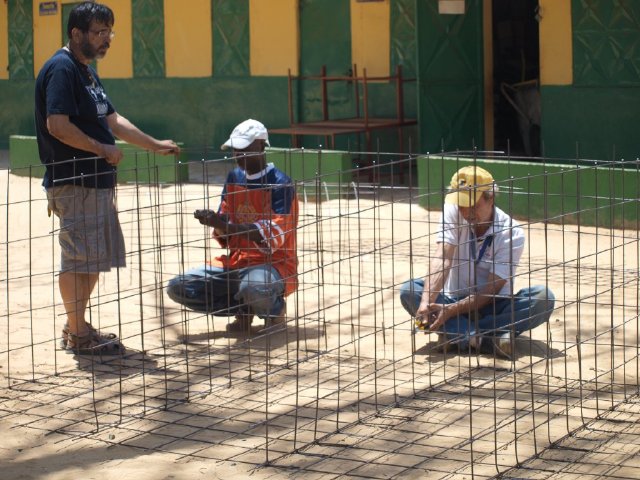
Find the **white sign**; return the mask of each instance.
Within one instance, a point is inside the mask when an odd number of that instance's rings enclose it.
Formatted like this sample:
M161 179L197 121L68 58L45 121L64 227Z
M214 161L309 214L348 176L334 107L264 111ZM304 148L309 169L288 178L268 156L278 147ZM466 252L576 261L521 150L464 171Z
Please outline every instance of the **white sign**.
M439 0L438 5L439 10L439 14L465 14L465 0Z

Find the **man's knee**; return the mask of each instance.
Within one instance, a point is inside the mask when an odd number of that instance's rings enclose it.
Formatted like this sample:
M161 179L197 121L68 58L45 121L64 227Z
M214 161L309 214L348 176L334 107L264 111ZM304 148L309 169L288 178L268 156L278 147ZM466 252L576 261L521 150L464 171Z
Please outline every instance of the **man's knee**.
M548 322L554 309L555 297L552 291L545 286L539 285L531 288L528 294L529 300L529 305L528 310L530 318L530 328L534 328L539 325Z
M178 303L184 304L189 301L198 300L204 301L207 297L207 285L203 278L185 274L176 276L169 281L167 287L167 295L173 300Z
M400 297L401 299L406 298L411 295L413 294L413 290L414 290L412 286L413 285L413 281L409 281L405 282L400 288Z
M238 293L237 297L240 303L249 307L252 312L258 315L268 315L272 310L274 305L281 293L275 285L270 283L248 283L242 286Z
M421 291L418 291L418 286L414 280L409 280L402 285L400 289L400 297L401 303L405 310L413 316L417 310L419 302L418 295L421 295Z
M166 290L169 297L174 301L178 303L183 303L184 297L184 285L185 281L184 276L180 275L173 278L168 282Z
M532 302L539 306L541 310L551 312L554 308L555 301L555 297L552 291L548 287L541 285L539 285L532 288L531 296Z

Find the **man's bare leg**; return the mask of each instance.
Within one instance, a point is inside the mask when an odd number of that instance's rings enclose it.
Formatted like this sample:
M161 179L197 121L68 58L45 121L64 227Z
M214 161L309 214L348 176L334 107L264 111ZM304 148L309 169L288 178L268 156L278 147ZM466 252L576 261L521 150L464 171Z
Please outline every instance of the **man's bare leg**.
M99 278L99 273L88 273L62 272L59 277L59 287L68 319L68 328L70 333L78 336L82 336L87 334L89 330L85 318L86 309L92 292Z

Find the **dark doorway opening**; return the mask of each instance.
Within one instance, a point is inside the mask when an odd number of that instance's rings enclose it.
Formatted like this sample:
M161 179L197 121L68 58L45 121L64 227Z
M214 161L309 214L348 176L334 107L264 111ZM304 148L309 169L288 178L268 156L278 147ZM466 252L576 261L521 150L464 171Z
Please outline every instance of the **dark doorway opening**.
M539 45L538 0L493 0L493 52L494 70L493 74L494 88L494 146L496 150L510 151L513 155L539 156L541 152L540 137Z

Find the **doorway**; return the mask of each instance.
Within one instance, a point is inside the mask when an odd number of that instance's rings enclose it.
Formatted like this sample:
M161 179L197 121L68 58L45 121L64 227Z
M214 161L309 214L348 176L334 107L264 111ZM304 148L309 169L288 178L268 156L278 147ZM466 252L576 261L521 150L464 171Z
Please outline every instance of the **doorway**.
M535 157L541 154L540 133L540 99L539 80L540 74L539 47L538 0L493 0L492 17L493 58L494 148L519 156Z

